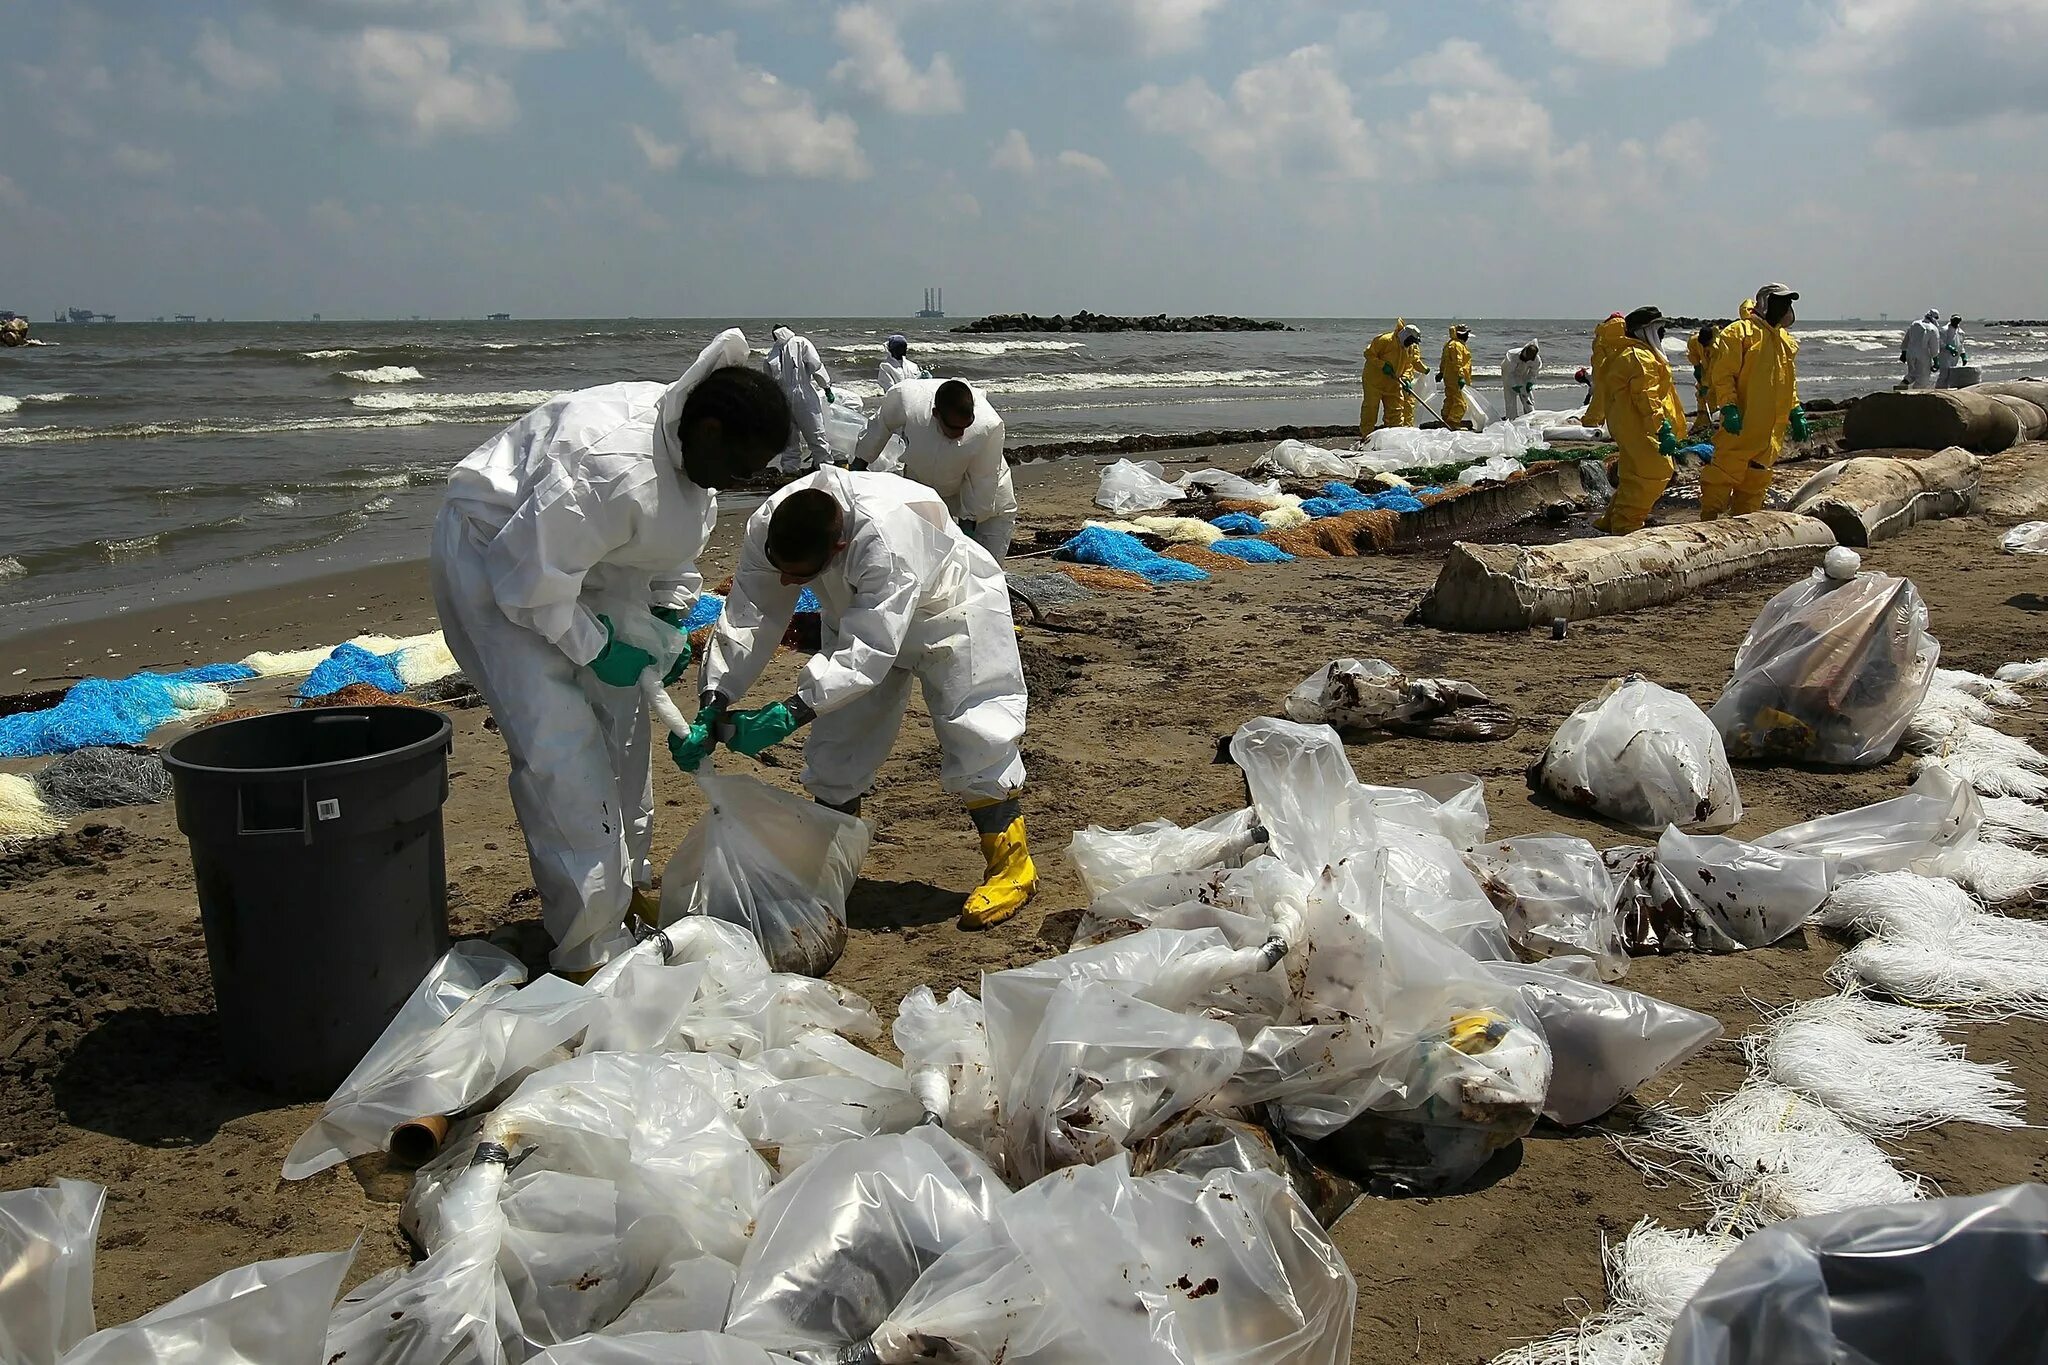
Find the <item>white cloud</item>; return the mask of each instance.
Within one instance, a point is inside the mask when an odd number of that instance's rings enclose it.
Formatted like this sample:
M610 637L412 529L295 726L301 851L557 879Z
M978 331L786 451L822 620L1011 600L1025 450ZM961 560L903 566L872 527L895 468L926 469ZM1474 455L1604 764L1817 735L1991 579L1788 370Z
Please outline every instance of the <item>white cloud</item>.
M1799 84L1790 94L1789 101L1823 109L1845 103L1908 128L1961 127L2010 116L2028 117L2048 113L2048 65L2040 56L2048 47L2048 4L2027 0L1830 0L1819 30L1792 64Z
M1227 102L1198 77L1172 87L1145 85L1131 95L1125 104L1143 131L1180 138L1220 173L1236 178L1251 179L1296 174L1331 179L1364 179L1376 174L1376 160L1367 127L1353 110L1351 90L1336 70L1331 48L1314 44L1242 72L1233 80Z
M1040 33L1092 53L1151 57L1192 50L1204 41L1208 16L1221 8L1229 0L1010 0L1010 8L1023 14Z
M1098 157L1075 149L1065 149L1058 154L1056 161L1059 166L1074 171L1087 178L1106 181L1112 178L1112 173L1108 165Z
M1037 168L1036 157L1029 144L1027 136L1019 129L1011 128L997 145L989 161L991 168L1026 176L1033 174Z
M689 34L670 44L635 42L635 51L655 79L679 98L685 136L700 156L750 175L852 180L867 177L870 169L853 120L842 112L821 115L810 92L783 82L771 72L740 61L734 34Z
M372 26L347 41L335 55L330 74L341 82L345 96L359 113L372 121L393 124L424 141L442 133L476 133L501 129L514 121L518 111L510 84L499 75L456 64L450 40L443 35Z
M835 36L848 55L831 69L831 77L876 99L893 112L913 115L957 112L965 106L962 87L946 54L938 52L921 72L905 53L896 16L875 3L857 3L840 8L834 19Z
M1525 26L1546 35L1556 49L1602 65L1640 69L1662 67L1676 49L1706 37L1714 23L1706 12L1709 0L1514 0L1515 13ZM1846 0L1859 5L1866 0Z
M1384 12L1374 9L1353 8L1341 15L1335 27L1332 43L1338 50L1346 52L1367 52L1379 49L1390 34L1391 21Z
M271 59L237 45L230 36L210 21L193 47L193 59L218 87L237 94L254 95L273 93L282 88L282 75L278 64Z
M161 151L136 147L125 142L116 144L108 151L108 161L112 168L121 173L139 179L159 179L169 174L173 165L172 156Z
M1389 78L1391 84L1423 86L1429 91L1397 134L1407 150L1404 166L1419 180L1473 174L1502 174L1538 177L1583 170L1588 156L1583 146L1560 149L1549 111L1475 43L1466 39L1451 39L1408 63Z
M679 144L665 142L649 130L638 124L628 124L630 134L650 167L658 171L671 171L678 165L684 150Z

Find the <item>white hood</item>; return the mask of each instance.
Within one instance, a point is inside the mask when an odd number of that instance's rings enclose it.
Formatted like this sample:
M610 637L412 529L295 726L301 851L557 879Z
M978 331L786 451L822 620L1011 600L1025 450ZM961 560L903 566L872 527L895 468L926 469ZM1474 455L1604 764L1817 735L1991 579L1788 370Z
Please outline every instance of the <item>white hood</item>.
M662 454L673 468L681 469L681 461L678 426L685 402L691 391L716 368L746 364L751 354L749 345L743 333L736 327L721 333L711 341L683 374L666 389L658 405L653 436L655 449Z

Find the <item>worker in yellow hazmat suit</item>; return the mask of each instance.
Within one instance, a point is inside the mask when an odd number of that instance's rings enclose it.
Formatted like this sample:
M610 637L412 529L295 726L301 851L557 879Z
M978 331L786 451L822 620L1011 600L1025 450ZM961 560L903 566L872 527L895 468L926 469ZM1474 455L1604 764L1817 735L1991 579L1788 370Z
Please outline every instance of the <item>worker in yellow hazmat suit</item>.
M1594 329L1590 370L1591 392L1587 409L1582 418L1582 426L1595 427L1604 424L1608 400L1606 385L1606 369L1609 358L1622 343L1625 330L1624 316L1617 311Z
M1454 429L1464 426L1468 406L1465 391L1472 379L1472 359L1468 344L1471 330L1468 326L1456 325L1451 328L1441 355L1439 372L1444 394L1440 416L1447 427Z
M1665 318L1656 307L1638 308L1626 316L1624 339L1608 357L1609 402L1607 406L1607 426L1619 449L1616 491L1596 528L1611 534L1626 534L1642 527L1673 476L1678 429L1686 420L1662 346Z
M1708 362L1719 333L1718 324L1710 322L1700 327L1696 334L1687 339L1687 358L1692 367L1696 394L1696 416L1692 430L1705 431L1711 426L1711 415L1716 405L1712 399L1712 390L1707 373Z
M1363 395L1360 418L1360 436L1368 437L1379 428L1413 425L1413 398L1405 392L1405 380L1409 374L1421 371L1419 330L1398 319L1394 328L1377 336L1365 350L1362 371Z
M1738 516L1761 509L1785 435L1803 441L1809 434L1806 416L1798 398L1796 374L1797 339L1789 331L1795 319L1793 304L1800 295L1775 282L1759 289L1753 301L1744 303L1741 317L1722 331L1708 362L1708 381L1721 408L1721 424L1711 459L1701 472L1701 520L1711 520L1730 512Z

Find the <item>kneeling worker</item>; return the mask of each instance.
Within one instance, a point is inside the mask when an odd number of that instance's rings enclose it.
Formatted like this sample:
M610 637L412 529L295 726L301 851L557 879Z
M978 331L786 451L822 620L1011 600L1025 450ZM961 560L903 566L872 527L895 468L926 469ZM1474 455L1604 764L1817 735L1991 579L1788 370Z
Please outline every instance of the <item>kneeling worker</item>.
M696 563L716 523L716 489L763 471L790 438L791 410L775 380L751 366L745 336L731 329L716 337L675 384L616 383L558 396L501 431L456 466L433 534L430 580L448 648L490 707L509 752L511 799L524 833L555 970L581 976L633 943L623 924L637 890L651 885L652 798L648 712L637 681L654 656L631 640L668 641L681 649L673 677L689 657L678 627L701 588Z
M1019 510L1004 450L1005 430L1002 419L981 395L963 380L905 380L886 394L855 445L854 468L863 470L880 458L892 435L902 436L905 446L900 467L891 471L936 491L962 530L986 549L999 565L1008 553Z
M1616 491L1596 528L1618 536L1640 529L1673 478L1678 429L1686 420L1662 346L1665 318L1658 308L1646 305L1626 315L1623 340L1609 352L1605 373L1608 385L1607 426L1619 449Z
M919 682L941 748L943 789L965 798L986 859L985 881L966 900L960 927L984 928L1011 918L1035 892L1036 879L1017 799L1026 777L1019 744L1026 727L1027 695L1003 572L990 555L960 530L948 505L933 490L896 476L827 468L782 488L750 517L731 594L705 657L699 715L688 739L671 739L671 752L684 771L695 771L718 741L753 756L810 724L801 782L817 802L856 815L901 728L913 680ZM814 591L822 609L823 647L804 667L793 696L754 710L730 709L758 679L773 654L805 585Z

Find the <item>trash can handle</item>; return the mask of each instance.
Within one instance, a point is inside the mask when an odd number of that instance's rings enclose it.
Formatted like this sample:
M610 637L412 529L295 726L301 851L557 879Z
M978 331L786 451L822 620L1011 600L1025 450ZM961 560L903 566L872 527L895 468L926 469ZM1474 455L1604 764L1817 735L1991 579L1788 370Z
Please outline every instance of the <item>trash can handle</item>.
M250 784L237 785L237 833L241 835L295 835L310 843L310 796L307 783L302 780L297 783L299 799L297 805L298 811L295 823L280 825L274 824L250 825L248 799ZM274 782L266 785L282 786L287 784Z

